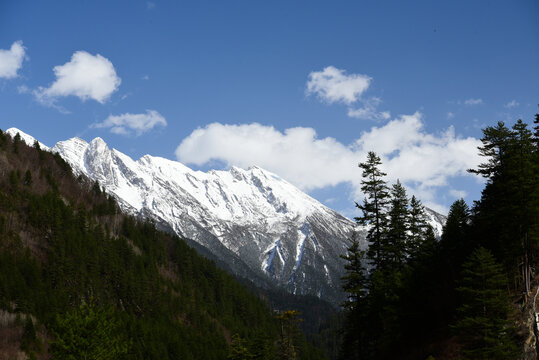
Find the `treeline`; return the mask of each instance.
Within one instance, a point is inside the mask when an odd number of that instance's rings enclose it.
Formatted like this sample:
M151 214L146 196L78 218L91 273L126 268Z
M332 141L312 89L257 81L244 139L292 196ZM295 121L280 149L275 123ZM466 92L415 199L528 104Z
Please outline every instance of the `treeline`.
M12 341L31 358L78 359L282 359L284 354L295 359L325 359L323 355L305 340L305 336L298 330L299 317L297 313L283 312L277 316L270 311L269 307L212 262L200 256L180 238L158 231L151 222L139 220L121 213L114 199L102 191L99 185L81 176L76 179L68 165L60 156L41 150L37 141L33 148L26 146L18 135L12 138L0 131L0 314L8 320L0 323L0 335L23 333Z
M431 228L426 222L423 207L415 197L408 199L405 190L399 182L390 187L386 182L379 157L371 151L365 163L359 164L363 171L362 190L365 195L364 202L356 205L363 212L357 223L370 226L367 236L368 250L362 251L356 238L352 238L347 254L343 287L348 296L344 304L346 319L343 331L343 341L340 357L344 359L438 359L462 358L471 359L517 359L526 339L517 330L520 318L511 311L513 303L525 304L528 300L535 275L533 269L538 263L539 191L539 115L535 116L533 131L520 119L510 129L502 122L485 129L479 153L485 160L478 168L468 170L487 179L481 198L470 209L463 199L452 204L440 241L436 241Z

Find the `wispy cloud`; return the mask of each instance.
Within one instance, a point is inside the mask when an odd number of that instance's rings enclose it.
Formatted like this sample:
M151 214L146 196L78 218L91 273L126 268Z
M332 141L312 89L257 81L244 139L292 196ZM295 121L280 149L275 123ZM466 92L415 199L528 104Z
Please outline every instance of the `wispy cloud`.
M452 112L448 112L446 116L447 119L451 119L455 117L455 114Z
M90 128L107 128L112 133L122 135L130 135L135 134L135 136L139 136L149 131L157 126L167 126L167 123L164 117L155 110L146 110L146 113L136 114L127 113L119 115L111 115L102 122L92 124Z
M59 97L75 96L84 101L92 99L100 103L104 103L108 100L112 93L116 91L121 83L121 79L117 75L114 66L108 59L99 54L95 55L90 54L84 51L77 51L72 55L71 60L63 65L55 66L53 70L57 79L48 87L40 87L32 92L39 101L46 105L54 104Z
M471 98L464 101L465 106L466 105L468 105L470 106L483 104L483 100L480 98L474 99L476 98Z
M504 107L510 109L508 108L513 108L518 106L520 105L517 101L513 99L513 100L504 105Z
M156 5L155 2L151 2L149 1L145 4L147 5L147 9L150 10L154 9Z
M370 120L386 120L390 118L390 111L377 111L378 106L381 102L381 98L373 97L362 101L362 107L356 108L348 108L348 116L354 118Z
M310 73L306 85L306 95L316 95L320 100L329 104L338 103L342 103L348 105L348 116L359 119L378 120L386 120L390 118L390 111L378 111L378 105L383 101L378 97L362 98L363 93L369 88L372 78L366 75L360 74L349 74L345 70L337 68L333 66L329 66L320 71L315 71Z
M10 79L14 78L18 76L18 71L22 66L22 64L25 58L26 49L23 45L23 41L15 41L11 46L9 50L0 49L0 78Z

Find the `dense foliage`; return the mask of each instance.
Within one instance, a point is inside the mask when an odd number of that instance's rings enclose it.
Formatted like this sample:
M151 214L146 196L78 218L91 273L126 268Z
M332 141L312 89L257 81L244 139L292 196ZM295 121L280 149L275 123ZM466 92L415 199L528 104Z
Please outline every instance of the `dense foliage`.
M98 183L93 183L82 177L75 178L68 164L59 156L41 150L36 142L33 149L25 145L17 135L13 140L0 131L0 309L12 313L35 316L39 336L47 340L45 348L31 345L40 341L31 338L24 350L31 356L47 356L44 351L59 359L89 358L114 359L224 359L244 348L252 359L279 359L279 323L266 304L212 262L200 256L181 239L175 236L157 231L153 223L122 214L113 199L102 191ZM323 359L321 353L314 350L301 333L293 341L297 359Z
M357 219L360 224L369 226L367 237L369 245L366 253L360 250L357 240L353 238L347 254L342 257L347 261L342 285L348 297L344 305L346 316L340 357L344 359L443 358L463 357L473 359L516 359L524 340L517 335L514 324L519 320L511 316L511 297L520 299L520 303L526 305L535 276L533 269L538 265L539 231L539 115L536 115L534 133L520 119L510 128L501 123L485 129L479 153L486 160L477 168L469 171L485 177L487 181L480 200L470 209L464 200L458 200L451 206L440 241L436 241L432 230L425 221L425 214L419 201L414 197L409 201L403 188L398 181L390 188L384 179L385 174L380 170L381 160L375 153L369 153L366 162L359 165L363 170L362 190L365 195L363 203L357 205L363 215Z

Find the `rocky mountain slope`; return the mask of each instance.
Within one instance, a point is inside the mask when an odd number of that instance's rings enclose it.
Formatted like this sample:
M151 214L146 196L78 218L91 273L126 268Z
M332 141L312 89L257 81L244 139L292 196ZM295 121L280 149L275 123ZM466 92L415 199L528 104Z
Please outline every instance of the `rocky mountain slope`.
M85 175L99 182L109 193L114 195L123 209L131 213L152 218L160 226L191 240L194 247L240 276L247 277L262 286L276 285L296 294L311 294L334 303L341 301L340 280L344 264L338 255L345 253L349 236L354 229L364 234L365 229L358 228L355 223L330 209L278 176L258 167L252 167L246 170L234 167L227 171L195 171L178 162L163 158L146 155L135 161L128 156L115 149L110 149L101 138L96 138L89 143L79 138L58 142L51 150L60 154L73 168L75 173ZM429 210L430 220L436 232L440 233L444 217ZM13 136L18 132L26 143L33 144L34 138L12 127L6 132Z

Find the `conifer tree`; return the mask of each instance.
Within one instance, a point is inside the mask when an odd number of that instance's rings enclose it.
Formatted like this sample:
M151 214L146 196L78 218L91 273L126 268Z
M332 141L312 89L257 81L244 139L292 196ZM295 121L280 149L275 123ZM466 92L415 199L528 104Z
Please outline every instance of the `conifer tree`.
M280 336L278 342L278 349L277 354L279 359L286 360L292 360L297 359L297 355L295 343L295 339L297 335L298 329L298 323L303 320L299 317L299 312L295 310L288 310L284 311L276 317L279 322L280 328Z
M464 264L461 285L457 290L463 298L463 303L458 309L459 318L453 328L464 346L463 352L467 359L514 359L518 355L515 344L511 338L512 330L508 321L509 301L506 288L507 280L502 268L495 260L490 251L480 247L473 252Z
M408 235L409 223L408 200L405 189L397 179L397 183L393 185L391 192L391 196L387 234L382 240L381 263L382 269L390 271L402 270L406 260L406 244Z
M468 255L470 250L471 245L468 242L468 235L470 223L470 210L464 199L459 199L452 204L450 208L446 222L443 227L440 246L441 246L446 258L451 259L452 264L452 268L456 271L460 265Z
M516 233L514 237L518 241L513 245L516 249L520 248L520 256L522 264L522 277L527 294L530 290L531 271L530 258L532 248L536 247L537 239L533 230L534 225L538 220L538 209L534 200L535 195L538 190L539 184L537 181L537 164L534 164L534 157L532 133L527 126L522 120L518 120L516 124L512 127L513 135L511 139L510 148L511 162L507 170L507 186L509 189L509 195L512 199L507 202L507 206L514 217L514 223L519 225L514 227Z
M341 305L345 308L346 314L346 318L343 330L343 345L341 351L341 356L346 359L361 359L361 354L365 352L365 343L364 339L365 331L364 325L367 312L367 302L365 298L367 294L367 287L366 270L364 266L365 251L360 249L357 233L353 233L351 239L351 243L347 250L347 254L340 257L345 260L345 274L341 279L343 283L342 287L347 295L347 300Z
M345 268L345 274L341 279L343 283L342 287L347 295L347 300L343 303L343 307L347 309L352 310L358 307L360 300L364 298L366 294L366 288L367 284L366 279L366 271L364 264L365 251L361 250L360 247L357 233L353 233L351 239L351 243L347 250L346 255L339 256L346 261L344 268Z
M419 257L420 250L427 241L431 239L434 235L432 228L427 222L425 211L424 207L418 199L413 195L410 201L409 218L408 234L406 243L407 247L406 253L413 259Z
M246 344L246 340L242 338L237 334L233 334L232 341L229 354L227 357L228 360L250 360L254 358L248 349Z
M14 154L18 154L19 152L19 145L21 141L21 137L19 133L17 131L17 133L13 139L13 152Z
M508 271L519 275L519 283L524 286L526 295L529 291L531 274L530 258L537 248L538 241L536 228L539 208L537 199L539 186L537 158L534 154L534 139L532 133L523 121L518 120L510 131L501 121L496 127L488 127L484 130L483 145L480 149L480 155L486 158L486 163L480 164L478 170L469 170L487 178L487 183L482 193L481 200L474 209L474 221L476 237L502 261Z
M122 335L121 330L121 324L115 318L112 310L108 310L99 308L92 303L82 305L76 310L68 313L63 316L57 316L53 331L56 340L51 344L52 353L55 359L102 359L106 360L123 359L128 351L130 344Z
M503 122L498 122L495 127L488 127L483 130L484 135L481 141L483 145L478 148L480 156L487 158L487 162L480 164L477 169L469 169L468 171L482 176L488 179L491 183L496 177L501 175L506 164L506 156L508 149L508 140L512 134Z
M386 232L387 222L387 210L389 202L389 190L386 182L383 178L387 175L380 170L381 160L373 151L368 153L366 162L358 164L363 171L362 173L361 190L365 196L363 204L356 203L356 206L363 212L363 216L356 218L357 222L362 225L370 225L366 238L369 243L369 248L367 255L376 270L381 266L381 255L382 239Z

